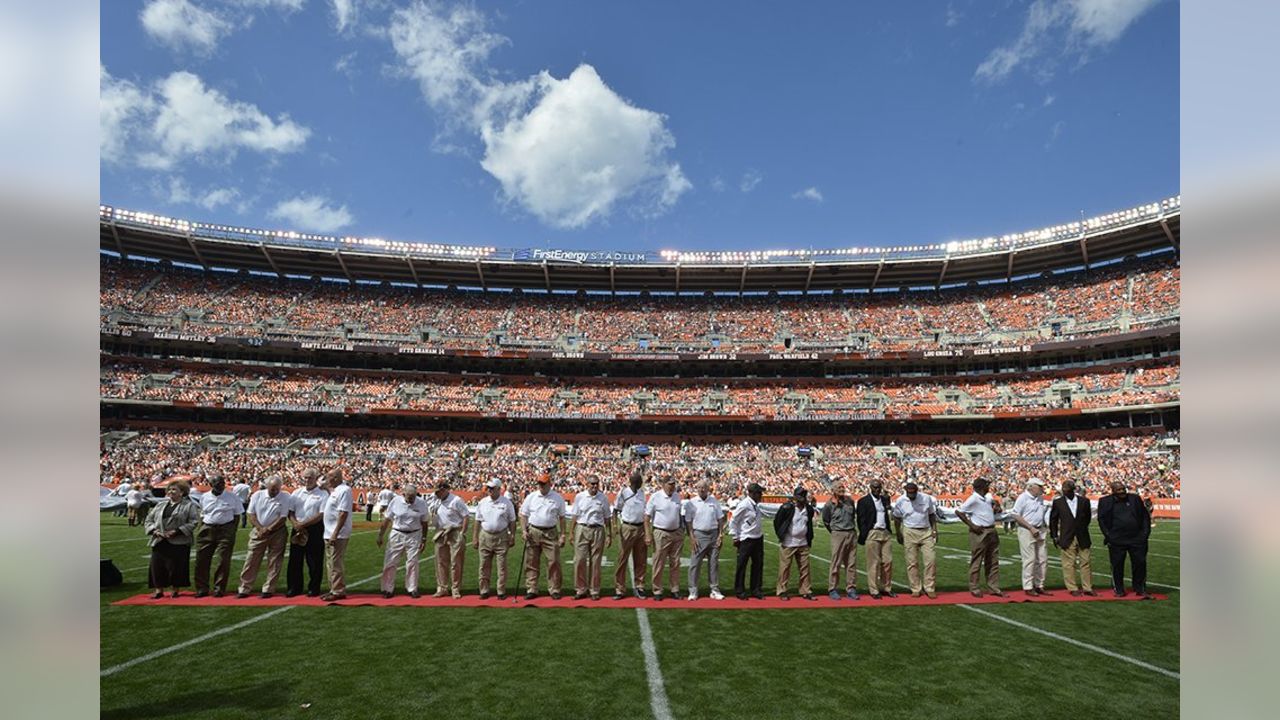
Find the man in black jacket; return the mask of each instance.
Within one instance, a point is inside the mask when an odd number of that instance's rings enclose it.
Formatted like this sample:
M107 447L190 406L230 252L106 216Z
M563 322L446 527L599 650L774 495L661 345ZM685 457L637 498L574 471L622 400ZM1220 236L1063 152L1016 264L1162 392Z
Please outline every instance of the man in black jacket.
M1064 582L1070 594L1077 597L1082 595L1097 596L1092 587L1091 552L1091 538L1089 528L1092 512L1089 499L1082 494L1077 494L1075 481L1068 479L1062 483L1061 494L1052 501L1049 516L1049 533L1053 543L1059 548Z
M857 505L858 544L866 546L866 571L871 599L879 600L881 596L896 597L892 589L892 541L891 524L892 512L890 496L884 492L882 483L878 480L873 480L870 485L870 493L859 499Z
M811 587L810 552L813 536L813 523L814 509L808 500L808 494L804 487L796 487L792 498L781 506L774 518L774 529L781 545L779 575L776 590L778 597L783 600L789 600L788 589L792 560L796 563L799 573L799 593L805 600L815 600Z
M1112 571L1114 592L1117 597L1125 597L1124 580L1125 559L1127 554L1131 564L1133 588L1136 593L1145 599L1151 598L1146 589L1146 560L1150 527L1150 516L1139 496L1128 494L1124 484L1118 481L1111 484L1112 494L1102 498L1099 503L1098 514L1098 524L1104 536L1104 543L1108 546Z

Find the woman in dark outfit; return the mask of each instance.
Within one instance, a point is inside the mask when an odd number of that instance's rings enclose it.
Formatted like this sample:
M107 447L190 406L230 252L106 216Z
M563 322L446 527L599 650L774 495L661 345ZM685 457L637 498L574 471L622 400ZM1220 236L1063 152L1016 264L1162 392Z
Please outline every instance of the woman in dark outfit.
M148 586L155 589L152 598L161 599L165 587L172 587L172 597L179 597L179 587L190 586L189 563L194 529L199 519L200 513L198 506L188 497L188 487L183 483L173 482L166 488L166 497L155 506L147 517L144 528L150 539L151 554Z

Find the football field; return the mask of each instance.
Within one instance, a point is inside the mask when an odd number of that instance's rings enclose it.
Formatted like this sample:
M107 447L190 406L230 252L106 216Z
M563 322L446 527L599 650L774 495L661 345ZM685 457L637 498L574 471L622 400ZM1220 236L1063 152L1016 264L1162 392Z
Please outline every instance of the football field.
M106 513L101 516L101 556L113 559L124 575L124 584L101 593L101 713L104 718L661 718L973 717L996 718L1125 716L1151 718L1176 717L1179 710L1179 522L1159 521L1150 544L1148 589L1169 599L1152 602L1014 603L976 606L880 607L867 596L836 609L809 608L742 610L678 610L684 599L650 603L653 610L610 609L616 543L606 551L604 598L592 609L503 607L459 608L381 607L145 607L110 604L146 591L148 547L140 529ZM357 522L347 555L348 593L377 592L383 552L375 545L376 525ZM967 589L967 537L961 524L939 529L938 591ZM1017 539L1013 533L1001 536L1001 587L1020 600ZM814 593L826 594L830 542L820 527L813 542ZM1097 591L1110 593L1105 549L1095 529L1094 581ZM726 537L721 560L721 590L732 590L733 547ZM765 555L765 592L776 582L778 547L768 542ZM239 531L229 592L234 593L249 532ZM429 547L422 561L421 590L434 591L434 558ZM519 543L511 552L508 592L521 591ZM465 592L476 594L478 557L467 548ZM1064 594L1056 550L1051 548L1047 586ZM895 543L894 580L906 583L905 561ZM572 595L572 552L563 552L567 595Z

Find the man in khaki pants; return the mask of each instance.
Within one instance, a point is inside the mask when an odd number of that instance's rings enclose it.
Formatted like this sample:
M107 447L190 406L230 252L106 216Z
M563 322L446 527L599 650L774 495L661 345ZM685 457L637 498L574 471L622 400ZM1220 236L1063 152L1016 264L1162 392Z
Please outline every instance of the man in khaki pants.
M490 584L494 560L497 559L497 599L505 599L507 579L507 552L514 544L514 533L517 514L511 499L501 494L501 481L495 478L486 483L487 494L477 506L473 543L479 554L480 562L479 591L481 600L490 596Z
M892 537L890 530L892 512L889 495L883 492L883 484L878 480L873 480L870 485L870 493L859 499L857 506L859 533L858 543L866 547L866 569L869 593L872 599L879 600L882 596L897 597L892 588Z
M1076 483L1070 479L1062 483L1060 495L1053 500L1049 513L1049 535L1061 552L1061 565L1065 584L1071 596L1097 596L1092 586L1090 521L1092 512L1090 500L1082 494L1076 493Z
M638 598L644 598L648 549L646 544L644 527L646 502L646 495L643 489L643 472L637 468L630 477L629 486L621 489L615 499L614 514L618 517L620 546L614 578L614 600L623 600L629 559L632 565L634 594Z
M601 567L604 549L612 544L611 508L607 496L600 492L599 478L593 476L586 481L587 489L576 494L569 514L573 517L572 534L574 538L574 558L575 600L580 600L590 596L592 600L599 600L601 589Z
M811 587L810 551L813 537L813 506L808 501L808 492L803 486L795 488L792 499L781 505L774 519L774 528L780 544L779 573L776 589L777 596L782 600L789 600L788 589L792 562L797 566L799 575L799 593L805 600L815 600Z
M450 492L450 481L441 479L437 484L432 501L429 502L430 516L436 528L433 538L435 544L437 589L433 597L443 597L451 593L453 598L460 598L466 543L466 529L470 519L468 507L460 497Z
M282 569L287 536L285 525L292 507L292 496L281 492L282 480L279 475L272 475L265 481L264 487L252 495L248 505L248 519L252 527L248 545L248 553L242 570L237 597L242 599L248 597L257 576L265 553L267 562L267 576L260 596L265 599L272 596Z
M973 482L973 492L956 511L956 515L969 529L970 562L969 567L969 585L971 594L975 597L984 596L979 584L981 568L985 564L987 589L990 594L999 597L1005 596L999 587L999 536L995 528L996 502L989 496L990 484L986 478L979 478Z
M904 487L905 494L893 504L893 514L896 538L899 544L904 546L908 578L912 597L919 597L922 592L932 599L936 598L936 568L937 516L935 500L927 494L920 492L916 482L908 482ZM920 572L923 564L923 578Z
M519 512L522 522L522 535L526 546L525 555L526 601L536 598L537 583L543 554L547 553L547 584L551 599L558 600L561 594L562 578L560 551L565 541L565 516L567 508L563 496L551 489L551 478L549 474L543 474L537 479L538 489L525 497Z
M320 598L324 601L331 602L346 599L345 570L345 555L353 525L353 495L351 487L345 481L345 470L340 466L326 473L323 481L329 490L329 496L326 502L324 512L324 535L330 587L328 593Z
M829 531L831 539L831 559L828 585L829 597L833 600L840 600L840 574L844 571L846 597L851 601L859 598L856 588L857 578L857 540L856 505L854 501L847 493L845 485L842 483L835 486L833 499L823 506L821 516L824 527Z
M663 478L661 490L650 497L646 506L646 545L654 551L652 577L654 600L659 601L663 600L663 588L664 574L669 575L671 597L679 597L679 576L678 572L683 543L682 523L683 517L680 499L676 494L676 479L668 474Z

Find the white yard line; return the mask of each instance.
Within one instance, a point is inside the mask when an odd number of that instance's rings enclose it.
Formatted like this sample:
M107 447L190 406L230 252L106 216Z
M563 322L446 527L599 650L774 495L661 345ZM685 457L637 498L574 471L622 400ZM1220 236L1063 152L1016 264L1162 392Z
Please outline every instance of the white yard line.
M647 611L643 608L637 608L636 613L640 631L642 649L645 661L645 668L648 682L651 708L655 720L673 720L658 659L647 615Z
M655 720L673 720L658 659L646 610L638 607L636 613L640 631L642 651L644 657L646 673L649 688L651 709ZM631 577L633 589L635 586L634 567L629 561L627 574Z
M1179 673L1162 668L1128 656L1046 630L1001 616L966 604L957 604L956 606L991 618L1033 632L1136 665L1145 669L1180 680ZM811 552L809 557L831 564L828 559L816 555ZM895 581L894 585L901 587L907 587ZM859 569L859 573L865 575L865 571ZM767 541L771 544L778 546L771 541Z
M100 677L107 677L140 664L192 646L213 638L230 633L271 617L293 609L298 606L292 605L287 605L253 617L239 623L207 633L197 637L138 657L100 671ZM381 571L379 573L351 584L350 587L356 587L381 578ZM418 560L419 564L434 558L434 553Z
M1010 625L1054 639L1122 661L1165 676L1180 681L1179 673L1094 645L1087 643L999 615L979 608L964 604L957 604L958 607Z
M137 665L189 647L219 636L230 633L271 617L293 609L295 606L290 605L274 609L266 613L258 615L236 624L219 629L191 639L133 659L105 669L100 672L100 677L107 677Z

